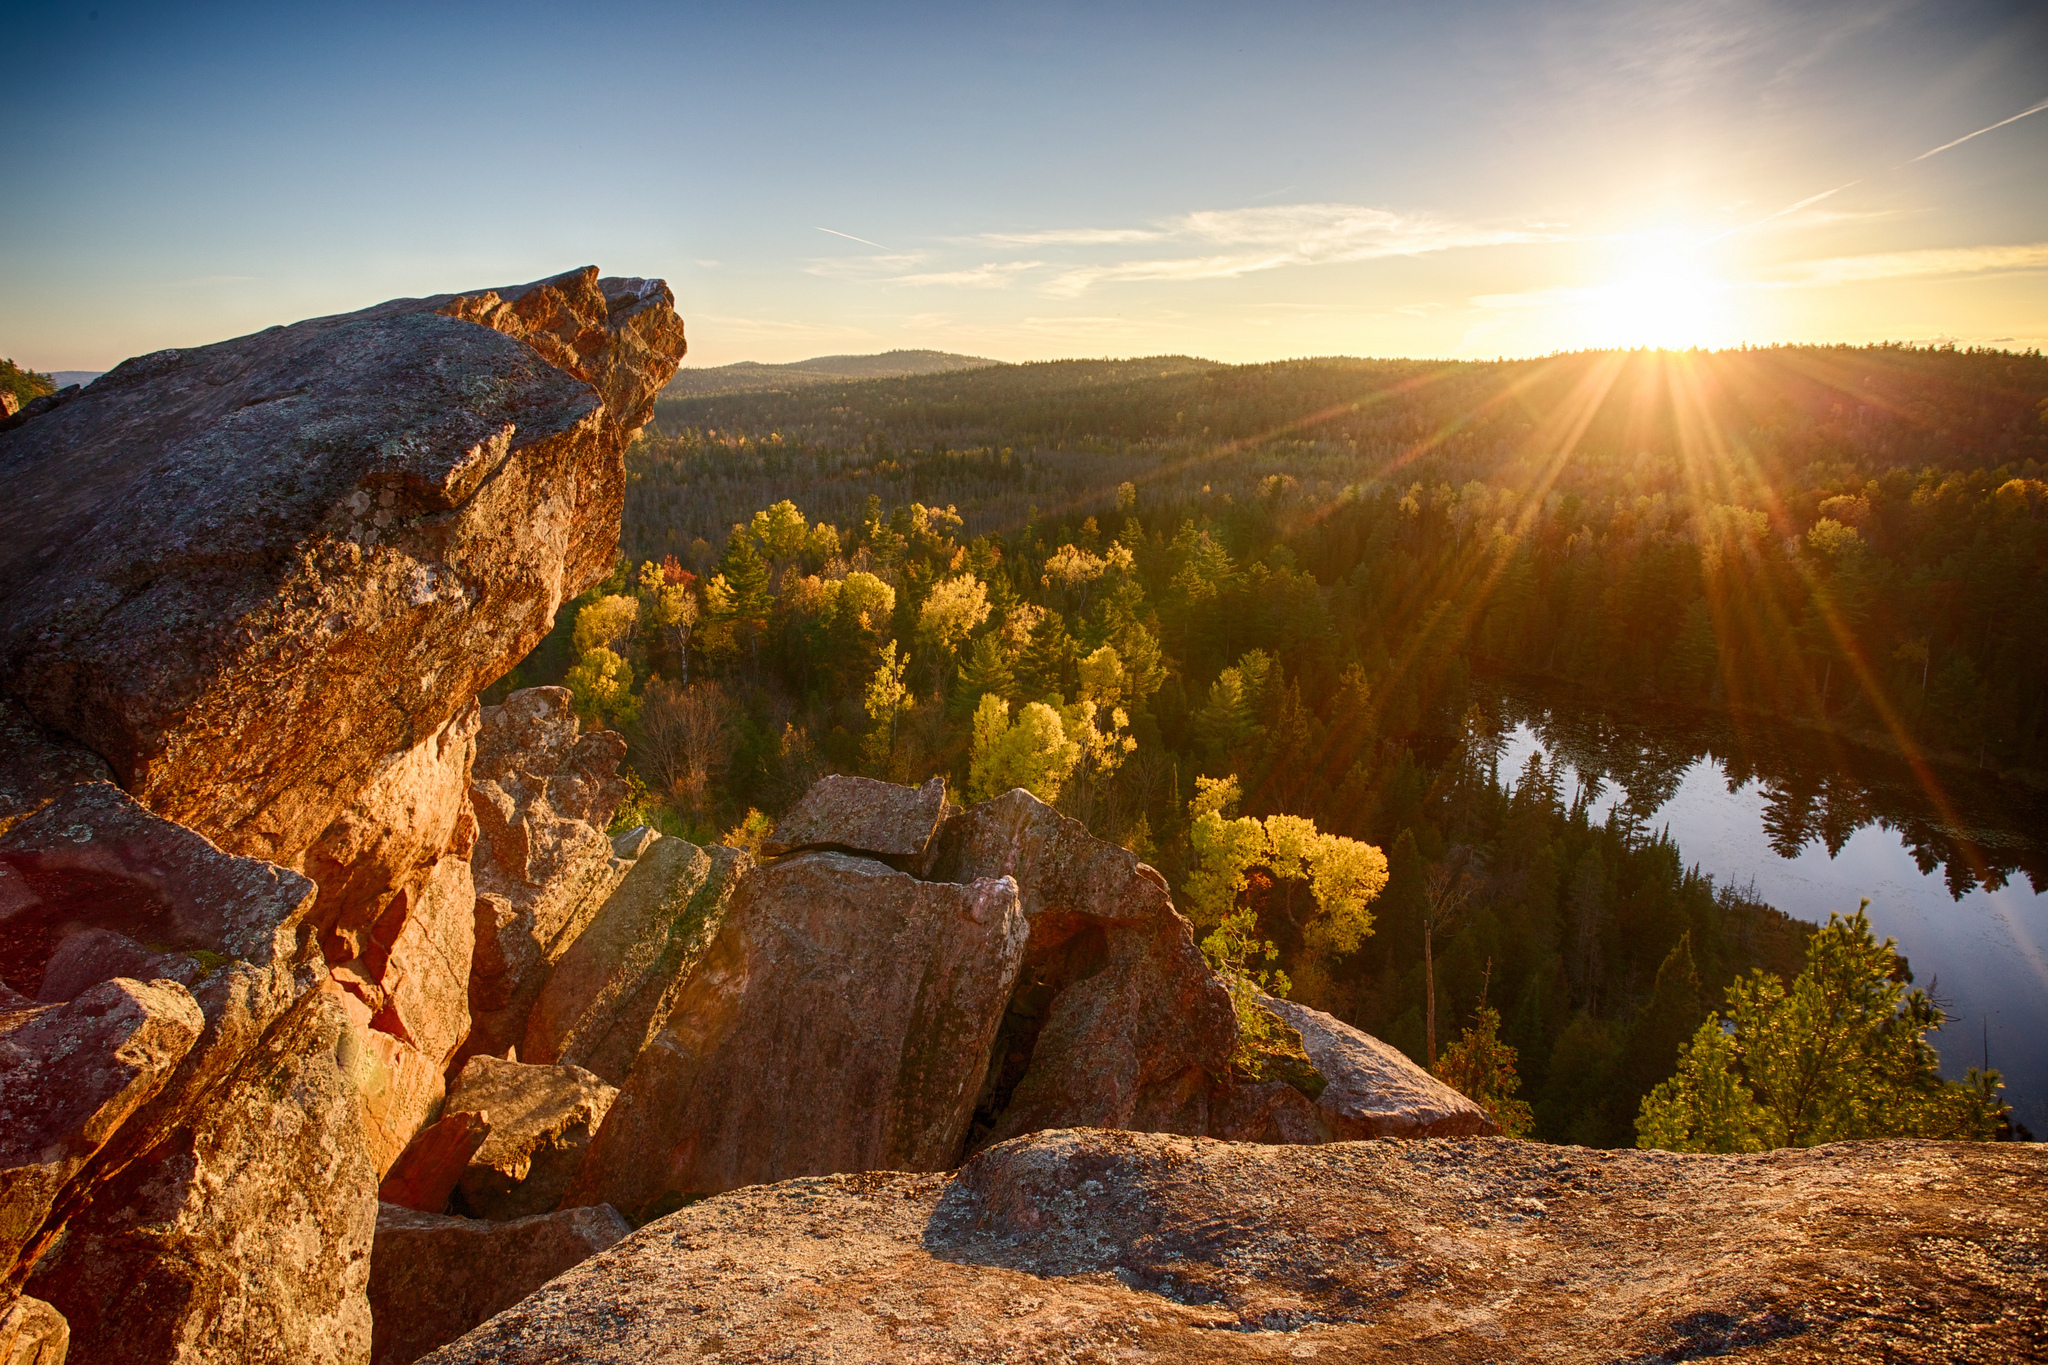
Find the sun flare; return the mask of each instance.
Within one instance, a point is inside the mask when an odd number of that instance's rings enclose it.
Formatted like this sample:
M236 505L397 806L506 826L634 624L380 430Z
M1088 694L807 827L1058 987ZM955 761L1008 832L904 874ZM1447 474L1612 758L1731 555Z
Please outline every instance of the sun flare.
M1729 286L1718 274L1698 238L1689 234L1664 233L1641 239L1622 256L1610 281L1589 291L1585 320L1590 342L1602 346L1657 346L1675 348L1721 344L1728 322Z

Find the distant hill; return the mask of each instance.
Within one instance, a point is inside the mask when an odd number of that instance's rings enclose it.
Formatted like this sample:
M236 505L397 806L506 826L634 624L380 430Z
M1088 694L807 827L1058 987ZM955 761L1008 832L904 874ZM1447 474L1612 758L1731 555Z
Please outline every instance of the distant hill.
M75 384L81 385L90 383L104 373L100 371L62 370L51 372L52 380L59 389Z
M739 393L785 390L819 384L935 374L982 368L1000 363L984 358L927 350L894 350L874 355L835 355L782 364L743 362L702 369L683 368L660 395L666 399L690 398Z

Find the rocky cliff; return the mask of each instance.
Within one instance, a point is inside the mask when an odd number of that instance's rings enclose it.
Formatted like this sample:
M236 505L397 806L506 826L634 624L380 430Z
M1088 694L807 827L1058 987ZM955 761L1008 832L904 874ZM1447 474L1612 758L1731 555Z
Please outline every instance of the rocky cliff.
M17 1339L5 1358L50 1361L59 1313L74 1360L365 1360L371 1345L367 1289L378 1177L440 1106L447 1068L468 1037L478 900L471 861L478 829L471 789L480 691L538 643L560 605L607 570L616 546L625 446L682 358L683 328L661 281L601 278L593 267L526 285L409 300L126 362L95 385L9 419L0 443L0 775L0 1320Z

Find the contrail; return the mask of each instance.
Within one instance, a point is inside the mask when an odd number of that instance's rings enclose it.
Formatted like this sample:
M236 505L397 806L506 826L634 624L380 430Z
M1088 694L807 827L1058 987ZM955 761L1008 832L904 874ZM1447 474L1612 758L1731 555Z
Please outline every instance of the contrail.
M1787 215L1819 202L1861 183L1860 179L1808 197L1755 221L1732 228L1708 240L1708 244L1721 240L1736 233L1756 227Z
M875 247L882 250L891 250L880 244L832 229L816 226L815 230L824 232Z
M2017 114L1925 152L1901 165L1910 165L1952 148L1983 134L1997 129L2044 110L2048 110L2048 100L2044 100Z

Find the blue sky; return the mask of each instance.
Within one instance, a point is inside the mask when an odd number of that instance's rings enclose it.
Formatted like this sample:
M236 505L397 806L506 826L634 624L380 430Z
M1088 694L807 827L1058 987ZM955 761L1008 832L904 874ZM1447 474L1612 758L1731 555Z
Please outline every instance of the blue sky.
M0 352L40 368L101 369L126 356L407 295L518 281L583 264L670 279L690 328L693 365L923 346L1006 358L1187 352L1231 361L1330 353L1489 356L1602 344L1908 339L2038 345L2048 338L2048 110L1923 155L2048 100L2048 6L1969 3L1713 3L1254 5L164 7L30 4L12 19L1 107L15 150L0 211Z

